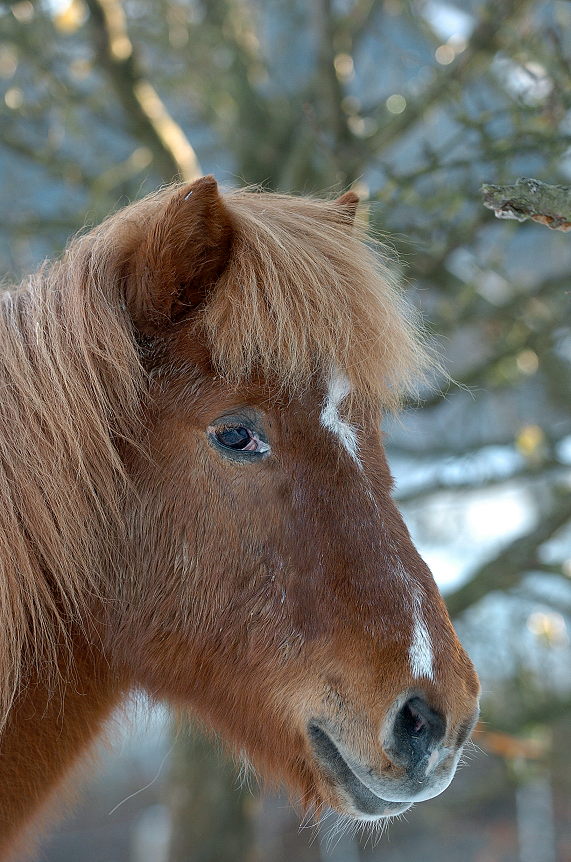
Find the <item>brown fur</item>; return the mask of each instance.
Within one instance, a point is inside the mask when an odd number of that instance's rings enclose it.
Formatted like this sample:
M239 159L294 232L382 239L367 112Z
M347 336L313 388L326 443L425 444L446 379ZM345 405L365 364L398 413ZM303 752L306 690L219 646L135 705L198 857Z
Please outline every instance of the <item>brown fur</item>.
M377 726L396 697L413 683L408 662L410 601L405 583L390 573L404 565L423 597L435 652L436 678L422 690L449 718L450 735L473 714L478 681L457 640L431 576L417 554L389 495L391 482L377 428L380 410L396 406L400 392L418 380L427 359L422 343L386 268L351 220L356 201L350 194L336 203L240 191L221 198L211 177L187 187L166 189L119 212L90 233L73 241L61 261L45 268L2 299L0 374L0 708L5 724L0 753L15 774L9 786L0 770L0 824L4 816L6 847L63 778L121 693L142 685L153 695L191 708L266 771L283 779L308 799L344 804L313 763L306 736L308 718L326 712L364 760L388 770L387 755L373 745ZM274 457L259 465L227 464L205 441L205 430L214 419L243 404L259 411L271 433ZM353 391L343 410L359 431L363 475L339 450L318 420L327 379L335 368L347 374ZM35 721L21 719L28 699L47 698L45 710L34 709ZM26 737L42 739L43 758L26 757ZM86 698L70 697L84 687Z

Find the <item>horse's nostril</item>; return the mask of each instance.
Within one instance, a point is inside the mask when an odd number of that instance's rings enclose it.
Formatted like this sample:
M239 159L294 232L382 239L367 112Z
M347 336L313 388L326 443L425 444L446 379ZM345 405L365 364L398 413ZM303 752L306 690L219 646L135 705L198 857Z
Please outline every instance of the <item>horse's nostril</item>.
M440 741L444 737L446 728L446 722L443 716L427 704L421 697L416 696L411 698L405 703L400 712L404 725L408 727L414 735L416 733L421 733L428 737L430 741L435 743Z
M414 773L424 760L443 738L446 730L446 722L443 716L431 707L419 695L409 699L401 708L397 714L393 728L393 738L390 751L409 773Z

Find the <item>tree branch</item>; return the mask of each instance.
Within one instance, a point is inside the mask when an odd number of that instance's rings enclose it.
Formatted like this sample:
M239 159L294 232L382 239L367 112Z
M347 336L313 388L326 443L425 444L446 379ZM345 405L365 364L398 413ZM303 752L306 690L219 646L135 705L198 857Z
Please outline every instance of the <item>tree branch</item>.
M514 219L521 222L530 219L557 230L566 231L571 230L571 188L559 185L549 185L537 180L528 178L519 178L514 184L505 186L488 184L482 185L483 205L492 210L498 218Z
M402 494L398 494L394 497L400 505L409 505L442 493L471 492L509 483L514 481L535 479L546 476L553 471L561 471L566 466L556 459L550 458L537 464L528 461L519 468L507 474L487 476L471 481L462 480L458 481L438 480L432 483L415 488Z
M457 88L483 61L488 62L489 58L495 54L502 42L502 27L508 20L521 17L529 5L529 0L505 0L501 3L491 0L483 9L480 21L473 33L466 49L455 61L435 74L432 81L423 91L414 102L410 103L402 113L393 117L382 125L376 133L366 141L369 152L380 152L397 139L402 138L405 133L425 117L427 113L434 105L443 103L451 89Z
M146 143L153 154L158 170L166 182L178 178L190 181L201 175L201 169L195 152L182 129L172 117L151 83L146 79L128 34L124 10L119 0L85 0L89 9L99 59L104 67L125 110L128 121L138 139Z
M531 531L515 539L492 560L482 565L467 583L446 596L446 602L451 616L457 616L491 592L497 590L506 591L518 584L521 580L538 562L538 549L571 520L571 494L568 490L555 493L552 508Z
M469 392L473 395L476 387L484 387L488 390L492 389L496 390L510 385L510 381L506 379L494 379L494 375L502 362L518 355L522 350L532 348L539 356L546 350L556 324L553 319L550 318L536 325L535 329L521 334L517 340L506 337L500 342L496 351L452 381L456 387ZM439 405L448 397L448 390L441 388L422 400L409 400L404 402L404 406L410 408L421 408L426 411Z
M334 33L335 29L334 15L331 0L314 0L314 14L316 23L317 37L318 68L317 75L319 85L317 89L324 102L328 129L333 133L336 147L340 144L347 141L348 135L346 116L341 107L341 103L344 95L341 84L334 65L335 59Z

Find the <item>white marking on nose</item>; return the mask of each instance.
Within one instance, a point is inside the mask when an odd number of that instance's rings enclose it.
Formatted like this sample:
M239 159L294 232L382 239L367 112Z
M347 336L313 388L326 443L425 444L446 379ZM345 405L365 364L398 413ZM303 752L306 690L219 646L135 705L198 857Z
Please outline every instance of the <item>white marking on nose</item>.
M439 760L440 756L440 749L435 749L431 754L429 758L427 763L425 775L427 776L433 769L436 765Z
M413 676L418 677L425 677L432 680L434 679L433 663L433 653L430 634L422 615L422 599L419 592L415 592L414 596L413 613L412 638L409 653L410 664Z
M353 460L361 467L361 463L358 454L358 442L355 429L339 416L339 407L342 401L350 393L350 384L348 379L344 374L336 373L330 378L327 397L320 418L322 426L335 435L340 441Z

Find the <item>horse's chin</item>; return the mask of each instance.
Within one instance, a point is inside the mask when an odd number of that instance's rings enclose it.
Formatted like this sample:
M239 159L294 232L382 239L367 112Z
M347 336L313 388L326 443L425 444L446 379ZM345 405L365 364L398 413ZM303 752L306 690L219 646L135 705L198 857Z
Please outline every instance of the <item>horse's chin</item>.
M353 767L343 755L329 734L312 721L309 726L309 731L319 783L325 789L326 803L339 813L364 822L390 818L402 814L413 805L414 800L400 799L387 800L380 795L377 787L371 785L369 769L367 775Z
M388 801L376 794L353 773L349 774L338 769L334 771L318 761L313 763L315 800L314 805L316 810L322 812L327 809L335 811L338 815L362 822L373 822L397 816L405 812L414 804L410 801Z
M317 807L321 810L328 808L343 816L361 822L374 822L395 817L409 810L414 802L393 802L385 800L370 791L363 785L358 789L354 787L348 788L342 785L331 785L329 781L325 782L321 779L320 784L325 784L320 802Z
M397 803L388 802L378 798L379 810L375 813L362 812L352 804L342 805L337 804L334 810L346 817L350 817L355 820L361 822L375 822L392 818L404 813L412 807L413 803L409 802Z

